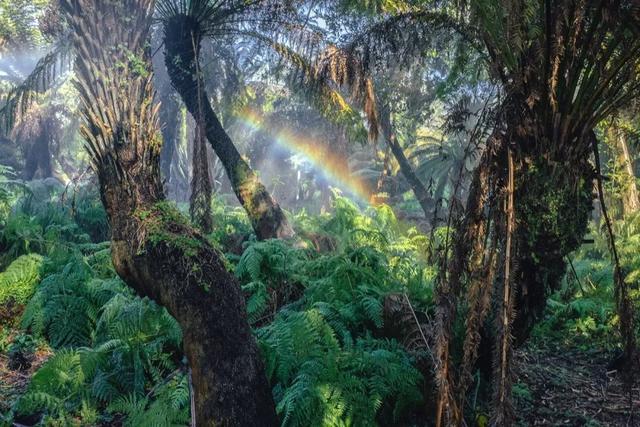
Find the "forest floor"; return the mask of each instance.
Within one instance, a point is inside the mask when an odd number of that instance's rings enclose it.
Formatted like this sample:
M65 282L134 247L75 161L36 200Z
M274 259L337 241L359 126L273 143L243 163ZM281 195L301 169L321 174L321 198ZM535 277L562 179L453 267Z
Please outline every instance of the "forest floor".
M529 345L525 348L516 352L516 382L514 392L518 404L516 410L520 425L543 426L640 426L640 385L636 383L630 394L626 391L621 374L614 370L609 372L606 367L612 359L611 353L605 350L568 348L548 342L544 347Z
M18 397L24 393L33 375L41 365L42 366L53 353L50 349L41 347L36 350L34 354L29 357L28 366L23 369L12 369L10 366L10 359L6 354L0 353L0 415L8 413L12 405Z
M526 426L640 426L640 384L636 384L632 389L632 411L630 411L629 395L625 390L621 376L615 371L607 371L607 365L611 360L611 353L604 350L571 349L561 344L556 346L551 342L542 347L530 345L523 349L516 351L516 382L513 389L517 404L518 425ZM51 354L47 349L39 349L31 360L32 366L24 371L12 370L8 368L8 358L0 353L0 412L10 409L1 403L9 403L22 394L35 370L44 363Z

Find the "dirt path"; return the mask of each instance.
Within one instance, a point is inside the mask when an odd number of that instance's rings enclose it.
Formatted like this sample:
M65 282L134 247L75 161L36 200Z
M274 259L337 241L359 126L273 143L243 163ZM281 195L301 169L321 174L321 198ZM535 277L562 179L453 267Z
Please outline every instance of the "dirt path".
M520 425L543 426L640 426L640 385L636 384L632 389L631 397L625 392L621 377L616 371L607 372L607 364L611 359L611 355L604 352L586 352L573 349L550 348L545 350L529 349L518 351L516 358L516 369L518 381L514 388Z

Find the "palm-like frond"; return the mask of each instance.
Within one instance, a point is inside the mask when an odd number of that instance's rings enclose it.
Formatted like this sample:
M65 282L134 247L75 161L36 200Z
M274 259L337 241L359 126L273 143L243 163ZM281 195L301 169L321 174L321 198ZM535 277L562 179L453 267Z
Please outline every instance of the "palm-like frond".
M117 150L121 144L149 150L145 155L159 155L160 144L148 144L158 139L158 105L153 102L154 93L151 74L144 59L148 53L143 51L144 41L148 39L154 4L153 0L145 0L136 3L129 0L121 3L100 2L96 3L85 0L63 0L61 4L68 16L69 24L75 35L73 45L76 52L75 70L77 74L75 85L79 93L82 105L84 122L81 128L92 163L97 170L106 165L118 174L122 172ZM110 8L123 8L122 14L104 13L104 21L86 19L87 14L93 13L101 15ZM113 16L132 16L127 25L113 21ZM136 117L136 126L125 130L122 124ZM109 55L105 56L105 49L109 49Z
M24 114L35 99L35 94L44 92L54 85L58 80L59 77L63 75L72 68L73 51L69 35L62 37L54 46L49 53L40 59L33 70L22 83L12 89L2 101L2 106L0 109L0 134L10 132L15 122L16 118Z
M294 13L290 6L291 1L259 0L158 0L156 4L157 19L165 25L170 25L176 17L189 19L195 38L214 37L238 35L261 28L270 27L278 23L288 23L282 19L285 15Z
M381 67L395 67L411 64L414 59L424 54L433 43L440 38L449 39L453 37L457 37L474 49L482 51L481 47L473 36L474 29L470 26L463 25L445 9L431 8L425 7L393 15L374 23L351 38L344 49L350 55L357 58L362 68L368 72L372 72Z
M375 139L378 129L378 121L372 82L354 60L342 50L326 43L318 32L312 31L297 22L297 14L289 2L275 2L267 0L257 0L248 2L236 1L188 0L160 0L157 7L159 20L169 29L172 25L188 25L175 19L187 20L195 41L208 37L236 36L252 39L268 47L293 70L288 77L294 88L301 89L315 107L332 119L354 123L358 121L357 115L341 95L340 89L348 89L353 100L360 103L368 119L371 136ZM315 54L319 54L317 60L312 60Z

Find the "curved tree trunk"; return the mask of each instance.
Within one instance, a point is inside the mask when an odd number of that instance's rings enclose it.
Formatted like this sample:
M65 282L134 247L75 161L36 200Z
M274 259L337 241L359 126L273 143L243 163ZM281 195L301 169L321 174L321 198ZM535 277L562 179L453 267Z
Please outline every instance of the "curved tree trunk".
M149 67L149 56L145 48L154 6L154 0L61 0L75 37L77 87L80 94L84 123L82 133L99 180L102 200L112 229L112 259L118 274L141 295L148 296L163 306L177 319L183 331L184 350L192 371L195 401L195 421L198 426L223 426L276 425L277 421L271 392L255 340L248 324L242 292L234 279L225 269L219 254L164 198L159 166L159 159L162 143Z
M242 157L221 124L211 106L199 68L198 61L201 41L191 18L183 15L177 15L165 27L165 61L171 81L191 114L205 131L207 139L223 164L238 199L246 211L258 238L262 240L272 238L288 238L294 235L283 211L261 182L256 174Z
M400 171L409 184L420 205L424 212L427 219L431 218L435 204L427 189L416 174L412 166L404 153L403 149L400 145L392 128L390 113L388 106L383 106L380 111L381 119L380 121L382 133L386 143L388 145L400 167Z

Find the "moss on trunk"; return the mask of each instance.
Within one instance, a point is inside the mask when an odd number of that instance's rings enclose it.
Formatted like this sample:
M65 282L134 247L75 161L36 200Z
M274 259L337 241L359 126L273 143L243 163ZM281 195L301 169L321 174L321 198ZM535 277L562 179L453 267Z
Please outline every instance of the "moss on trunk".
M76 57L76 86L81 98L81 112L84 122L81 131L100 184L101 197L107 213L112 232L112 259L117 272L139 295L147 296L166 308L182 327L184 350L192 372L195 405L194 420L198 426L275 426L277 421L273 399L256 342L248 323L243 295L233 276L225 269L222 257L200 233L192 228L174 206L164 200L159 161L162 141L149 66L149 53L146 47L153 10L153 0L62 0L61 4L73 32Z

